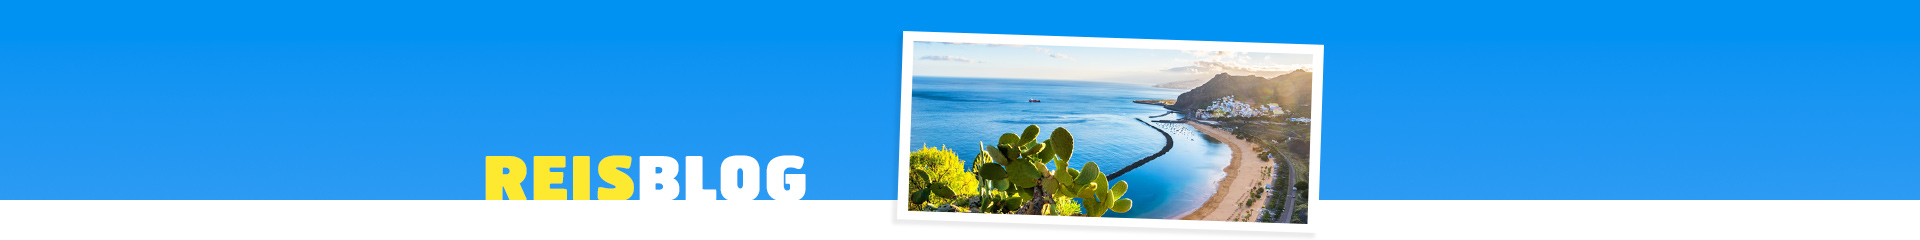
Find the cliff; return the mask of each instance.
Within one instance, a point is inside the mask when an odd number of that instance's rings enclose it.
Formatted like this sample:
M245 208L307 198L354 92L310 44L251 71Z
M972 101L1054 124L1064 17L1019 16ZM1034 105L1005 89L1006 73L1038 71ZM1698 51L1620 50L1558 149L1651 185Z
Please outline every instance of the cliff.
M1243 76L1234 76L1224 73L1216 75L1204 84L1180 95L1170 109L1184 111L1203 108L1217 99L1228 96L1233 96L1237 99L1248 104L1258 105L1277 103L1290 111L1303 108L1311 103L1313 85L1312 72L1298 70L1270 78L1251 75Z

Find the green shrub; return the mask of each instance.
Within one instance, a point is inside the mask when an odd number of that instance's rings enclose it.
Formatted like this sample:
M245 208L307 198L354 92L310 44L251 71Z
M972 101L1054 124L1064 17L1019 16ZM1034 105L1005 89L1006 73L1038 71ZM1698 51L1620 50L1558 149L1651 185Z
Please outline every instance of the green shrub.
M1071 216L1081 214L1083 210L1080 204L1072 198L1062 197L1055 197L1055 202L1052 206L1049 215L1062 216Z
M928 188L938 186L945 187L951 194L931 194L923 203L938 205L951 204L957 199L962 199L977 195L979 185L974 175L964 169L964 165L957 157L952 150L944 147L938 148L923 147L910 153L909 158L910 170L917 173L909 175L909 192L919 192Z

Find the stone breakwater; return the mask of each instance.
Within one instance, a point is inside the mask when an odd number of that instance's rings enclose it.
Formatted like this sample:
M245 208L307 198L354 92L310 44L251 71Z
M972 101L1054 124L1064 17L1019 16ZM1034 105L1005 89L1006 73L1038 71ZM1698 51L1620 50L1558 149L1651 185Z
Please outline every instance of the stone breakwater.
M1109 174L1109 179L1117 179L1126 173L1138 167L1165 154L1171 150L1174 142L1170 134L1163 129L1153 125L1142 119L1137 118L1135 119L1163 134L1166 143L1162 149L1153 155L1148 156L1129 165L1110 175Z

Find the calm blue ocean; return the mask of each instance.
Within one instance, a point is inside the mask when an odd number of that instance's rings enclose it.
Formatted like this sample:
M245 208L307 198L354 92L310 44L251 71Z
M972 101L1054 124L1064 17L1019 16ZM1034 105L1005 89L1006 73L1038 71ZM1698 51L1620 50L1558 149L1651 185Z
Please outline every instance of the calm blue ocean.
M1135 119L1176 119L1177 114L1153 118L1167 112L1164 108L1130 102L1143 99L1172 99L1184 91L1131 84L1077 81L927 77L914 77L913 84L910 142L915 149L921 146L945 146L953 149L965 161L971 161L982 141L995 141L1003 133L1016 133L1029 125L1039 125L1046 133L1057 127L1065 127L1075 135L1075 154L1070 164L1077 167L1088 161L1096 162L1108 175L1162 149L1166 141L1159 132ZM1168 131L1174 138L1174 148L1166 154L1114 180L1127 180L1131 187L1125 197L1134 199L1136 205L1134 211L1106 215L1117 217L1152 218L1176 218L1197 209L1216 189L1215 182L1224 177L1223 169L1231 158L1231 147L1182 124L1150 123Z

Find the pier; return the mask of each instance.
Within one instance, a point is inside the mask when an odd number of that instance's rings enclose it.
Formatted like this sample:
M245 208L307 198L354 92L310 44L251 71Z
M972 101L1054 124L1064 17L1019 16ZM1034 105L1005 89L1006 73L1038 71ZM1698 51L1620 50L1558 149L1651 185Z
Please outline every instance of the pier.
M1165 138L1166 142L1165 146L1158 152L1135 162L1115 172L1107 177L1110 179L1117 179L1126 173L1152 160L1169 152L1173 146L1173 140L1170 134L1164 130L1158 127L1153 125L1142 119L1137 118L1135 119L1162 133Z
M1173 111L1169 111L1163 114L1149 117L1150 118L1157 118L1173 114L1178 112Z

